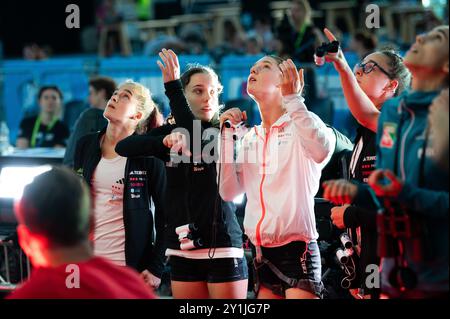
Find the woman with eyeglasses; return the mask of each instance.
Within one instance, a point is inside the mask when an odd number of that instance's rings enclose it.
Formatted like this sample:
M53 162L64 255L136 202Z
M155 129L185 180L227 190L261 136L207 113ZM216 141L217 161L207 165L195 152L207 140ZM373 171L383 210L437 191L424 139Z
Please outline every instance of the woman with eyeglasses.
M384 104L382 112L366 100L355 101L353 105L355 113L364 115L377 123L378 133L376 141L377 151L377 169L369 176L368 185L350 183L346 181L333 181L325 184L325 197L334 202L343 202L379 210L379 238L383 244L379 246L382 262L380 274L382 292L392 298L448 298L449 286L448 222L449 214L449 192L448 173L435 162L433 156L436 150L435 140L430 129L428 117L432 103L442 90L449 87L449 25L437 27L423 35L418 35L415 42L405 56L404 63L412 75L411 89L398 96L391 99ZM387 231L383 225L393 220L390 216L397 218ZM377 204L376 197L380 199Z
M66 140L69 136L69 130L65 124L59 118L61 112L63 96L59 88L55 86L44 86L39 90L38 99L40 110L39 114L35 116L24 118L20 124L20 127L16 144L17 148L51 147L60 148L66 146Z
M389 48L369 54L351 70L341 50L336 56L327 55L329 62L333 62L336 69L339 73L345 98L353 115L359 123L347 178L362 183L367 183L368 178L375 168L376 156L376 136L378 116L361 112L360 103L369 103L375 106L377 110L381 110L383 104L388 100L399 95L410 83L410 74L399 55ZM376 297L377 291L368 289L365 284L366 265L379 263L376 253L376 242L375 215L356 206L345 205L333 207L331 216L334 224L341 229L348 228L351 236L360 249L360 258L359 273L362 274L359 286L365 291L362 293L352 289L351 293L355 296L360 295L366 298L370 295ZM326 28L325 33L330 41L334 41L336 37Z

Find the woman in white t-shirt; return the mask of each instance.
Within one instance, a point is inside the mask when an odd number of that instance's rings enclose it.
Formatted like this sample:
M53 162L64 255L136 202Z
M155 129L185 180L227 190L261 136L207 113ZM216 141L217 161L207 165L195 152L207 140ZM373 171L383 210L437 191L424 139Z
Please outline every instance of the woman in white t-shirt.
M85 136L78 141L75 157L75 169L90 184L94 206L94 216L93 239L95 254L107 258L120 265L133 267L140 272L147 283L154 288L158 288L163 270L164 246L163 236L164 228L163 199L166 181L164 165L160 160L153 158L141 158L129 159L119 156L115 151L116 144L123 139L134 134L141 134L162 124L162 117L151 97L150 91L139 83L127 81L118 88L108 102L104 114L109 124L103 131ZM162 138L155 137L155 141L162 145Z

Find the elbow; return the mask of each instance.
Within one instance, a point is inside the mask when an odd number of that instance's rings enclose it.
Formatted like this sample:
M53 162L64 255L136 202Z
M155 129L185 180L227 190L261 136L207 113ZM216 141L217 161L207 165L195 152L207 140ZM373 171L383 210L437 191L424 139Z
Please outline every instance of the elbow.
M330 152L322 151L320 152L314 153L312 157L315 163L316 162L317 164L321 164L323 163L329 158Z
M321 164L330 159L335 150L336 146L336 138L334 132L330 129L327 128L327 131L322 134L320 134L320 139L318 144L316 148L316 152L314 152L313 159L317 164Z
M328 141L324 141L324 142L317 146L316 150L312 154L312 158L317 164L321 164L329 160L333 154L334 148L332 143Z
M377 132L378 124L379 113L377 114L372 114L364 116L358 117L357 120L360 125L374 132Z
M321 163L325 162L325 160L329 157L326 155L320 155L322 156L317 156L314 160L317 164L321 164Z

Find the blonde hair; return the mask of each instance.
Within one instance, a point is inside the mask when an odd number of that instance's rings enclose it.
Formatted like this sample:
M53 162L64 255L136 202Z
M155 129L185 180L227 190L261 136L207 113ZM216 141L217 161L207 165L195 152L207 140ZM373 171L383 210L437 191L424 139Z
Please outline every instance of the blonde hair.
M143 114L137 126L136 131L137 134L144 134L150 130L154 128L162 125L163 120L162 115L159 110L156 104L153 100L150 90L141 84L133 81L134 80L127 80L118 86L120 87L126 86L131 87L134 94L133 95L136 99L138 101L137 106L137 111Z

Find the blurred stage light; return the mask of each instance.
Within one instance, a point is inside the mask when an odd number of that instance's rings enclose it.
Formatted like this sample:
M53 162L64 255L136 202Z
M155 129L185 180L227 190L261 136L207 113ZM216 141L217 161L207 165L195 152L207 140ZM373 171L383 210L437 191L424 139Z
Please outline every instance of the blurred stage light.
M243 194L242 194L238 196L233 200L234 204L238 205L242 204L245 195Z
M20 199L23 193L24 187L33 181L35 177L51 169L51 165L45 165L41 166L27 167L13 166L3 167L0 172L0 198L7 198Z

